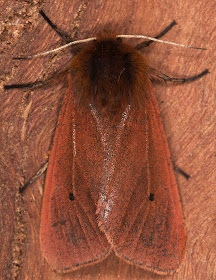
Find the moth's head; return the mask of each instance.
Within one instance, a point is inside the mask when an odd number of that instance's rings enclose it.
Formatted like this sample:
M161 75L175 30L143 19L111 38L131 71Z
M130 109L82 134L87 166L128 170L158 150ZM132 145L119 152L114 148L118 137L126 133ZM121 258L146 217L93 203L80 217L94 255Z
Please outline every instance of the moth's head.
M93 102L97 107L105 108L105 110L111 114L115 114L123 110L128 104L136 106L143 102L144 96L147 89L147 71L148 67L144 58L141 54L131 46L121 41L121 38L117 38L115 32L108 30L104 30L97 35L97 39L91 42L82 49L72 60L71 67L73 89L78 102L82 105L86 105Z

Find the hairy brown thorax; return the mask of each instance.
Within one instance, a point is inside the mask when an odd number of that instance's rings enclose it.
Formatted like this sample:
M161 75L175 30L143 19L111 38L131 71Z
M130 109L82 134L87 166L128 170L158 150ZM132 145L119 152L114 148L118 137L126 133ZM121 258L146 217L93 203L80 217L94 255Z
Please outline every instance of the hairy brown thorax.
M122 111L128 104L135 107L139 107L144 104L145 94L148 88L149 81L147 75L148 67L144 58L137 50L127 44L123 43L120 38L116 38L116 36L113 32L107 31L103 31L97 36L97 40L90 43L81 50L73 59L71 65L71 71L73 83L72 87L76 98L79 104L85 106L92 102L99 108L103 109L109 114L115 114Z

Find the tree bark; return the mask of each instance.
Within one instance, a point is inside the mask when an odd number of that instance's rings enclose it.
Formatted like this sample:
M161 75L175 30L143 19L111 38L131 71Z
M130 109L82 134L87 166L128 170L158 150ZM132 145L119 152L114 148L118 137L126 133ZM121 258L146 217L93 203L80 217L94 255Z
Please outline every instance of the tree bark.
M138 0L128 1L101 1L47 0L43 6L40 1L28 2L1 0L1 43L2 47L0 71L2 84L22 83L45 79L63 65L72 57L67 49L60 54L24 61L13 61L11 57L23 54L32 54L60 46L63 42L38 13L41 8L60 28L77 38L91 37L105 26L109 26L119 34L141 34L155 36L174 20L178 23L163 39L189 45L207 48L207 52L155 43L142 51L152 67L172 77L187 77L196 75L208 67L210 74L193 83L181 85L154 85L154 91L158 101L172 159L178 166L191 175L189 180L176 173L177 181L182 201L187 233L187 250L186 257L181 267L174 275L162 277L166 279L213 279L216 274L215 267L216 252L215 237L215 205L216 195L214 190L215 180L215 138L216 124L215 97L215 67L210 63L216 61L214 46L216 38L215 21L216 2L210 0L198 1L193 0L167 1ZM0 209L1 213L0 240L1 247L0 274L1 279L131 279L161 279L161 277L124 262L112 254L106 259L98 264L82 268L72 273L60 274L53 271L42 257L40 252L39 237L40 213L45 175L41 176L33 185L28 188L22 197L19 193L19 186L30 179L47 160L65 88L61 83L53 86L32 90L28 89L5 91L1 87L0 104L0 141L1 149L0 156L1 200ZM138 44L137 40L129 40L132 45Z

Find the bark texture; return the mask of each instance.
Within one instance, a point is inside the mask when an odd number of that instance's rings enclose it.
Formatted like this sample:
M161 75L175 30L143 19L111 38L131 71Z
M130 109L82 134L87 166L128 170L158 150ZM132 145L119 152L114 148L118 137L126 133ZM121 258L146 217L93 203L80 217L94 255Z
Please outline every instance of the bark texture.
M71 58L71 54L66 50L61 54L25 61L13 61L12 56L41 52L59 46L63 42L38 13L40 8L61 28L77 38L84 38L92 36L105 26L111 27L119 34L141 34L155 36L175 19L178 24L163 39L190 45L207 48L207 52L181 48L155 43L142 51L152 67L174 77L186 77L196 75L208 67L210 74L193 83L181 85L154 85L154 91L159 103L164 126L173 161L192 176L188 181L180 175L176 175L182 201L187 233L187 250L186 257L178 272L171 276L165 276L164 279L204 279L209 280L214 278L216 274L215 261L216 257L215 230L215 151L216 114L215 107L215 68L213 63L216 59L214 47L216 39L215 18L216 3L210 0L200 1L191 0L171 1L134 0L130 1L95 1L62 0L50 1L30 1L0 0L1 36L1 57L0 72L2 84L21 83L44 79L61 67ZM34 90L17 90L5 91L1 87L0 100L0 211L1 215L0 222L0 279L7 279L104 279L161 279L161 277L128 264L112 255L102 262L68 274L57 274L49 267L40 255L39 236L40 215L44 181L44 174L28 189L24 196L20 196L18 191L20 184L29 180L47 160L62 99L65 89L63 84L59 84ZM132 46L138 41L131 41Z

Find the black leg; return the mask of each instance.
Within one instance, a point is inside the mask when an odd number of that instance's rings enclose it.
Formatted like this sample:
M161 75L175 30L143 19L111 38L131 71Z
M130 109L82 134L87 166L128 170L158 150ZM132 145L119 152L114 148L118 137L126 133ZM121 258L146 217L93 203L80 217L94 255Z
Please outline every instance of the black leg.
M21 88L19 89L24 88L31 88L38 87L46 85L46 81L34 81L36 82L21 84L16 84L8 85L4 85L4 89L6 90L10 89Z
M196 80L200 78L209 73L208 69L205 70L199 74L192 77L182 79L178 78L172 78L162 73L156 73L156 76L160 79L164 80L166 82L173 82L180 83L191 82Z
M67 84L68 78L67 74L69 73L70 65L71 64L70 59L61 70L54 73L49 77L45 80L40 81L36 81L27 83L15 84L8 85L4 85L4 89L6 90L13 89L19 88L17 89L28 88L37 88L42 87L46 85L53 85L58 83L61 82L66 86Z
M177 24L175 21L175 19L170 25L165 28L162 32L155 37L157 39L158 39L165 35L171 28ZM138 50L139 50L150 45L150 44L154 42L155 41L150 40L149 41L145 41L139 44L134 48Z
M58 28L47 16L41 9L39 12L41 15L45 20L56 32L66 43L68 43L72 41L74 40L70 37L71 36L67 34Z
M183 176L188 180L190 177L190 175L186 173L176 165L173 163L173 167L175 171L176 171Z

